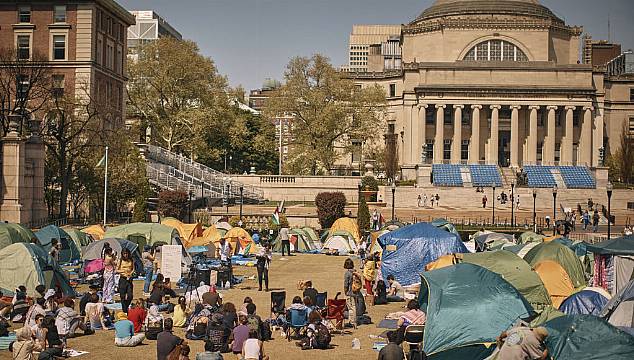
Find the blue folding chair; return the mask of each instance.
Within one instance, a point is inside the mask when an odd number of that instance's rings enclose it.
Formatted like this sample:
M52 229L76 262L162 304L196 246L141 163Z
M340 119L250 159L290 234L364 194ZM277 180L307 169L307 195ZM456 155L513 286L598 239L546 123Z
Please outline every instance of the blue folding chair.
M300 333L308 324L308 310L306 309L301 310L293 309L288 310L287 321L288 326L287 335L287 340L290 341L293 335L293 334L297 337Z

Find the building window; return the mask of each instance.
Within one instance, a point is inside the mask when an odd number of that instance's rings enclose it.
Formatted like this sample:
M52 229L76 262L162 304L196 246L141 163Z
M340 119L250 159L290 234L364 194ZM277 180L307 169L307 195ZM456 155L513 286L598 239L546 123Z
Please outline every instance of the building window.
M448 139L446 139L445 141L444 139L443 154L443 159L446 160L451 160L451 154L452 140Z
M437 109L433 108L428 108L426 112L426 116L425 123L427 125L434 125L435 123L436 113Z
M58 74L52 76L52 80L53 96L58 97L62 97L64 94L65 76L60 74Z
M468 160L469 158L469 147L470 141L468 140L462 140L461 149L461 160Z
M577 128L580 127L580 117L581 115L579 111L573 111L573 127Z
M17 58L20 60L29 60L30 58L30 35L18 35L16 39L17 44L16 49L17 47Z
M19 6L18 9L18 22L21 23L30 23L31 21L31 7L29 6Z
M634 136L634 117L630 117L628 126L629 134L630 136Z
M538 142L537 147L536 161L541 162L543 158L543 142Z
M433 160L434 140L432 139L427 139L426 142L425 146L424 153L423 163L427 164L431 162Z
M634 102L634 88L630 88L630 102Z
M396 95L396 84L390 84L389 87L389 97L395 97Z
M66 39L65 35L54 35L53 38L53 60L65 60L66 58Z
M16 100L22 102L26 101L28 96L29 86L29 81L27 76L25 75L17 75L16 78Z
M559 162L560 160L561 147L561 143L556 143L555 146L555 151L554 158L555 162Z
M95 59L98 64L103 64L103 40L99 34L97 41L95 55Z
M443 120L444 125L451 125L453 124L454 116L451 110L448 109L452 109L452 105L448 105L443 114L444 116L444 122Z
M352 161L353 163L357 163L361 162L362 146L362 142L358 140L353 140L352 143Z
M55 6L54 7L54 11L53 22L56 23L65 23L66 21L66 6L64 5L57 5Z
M465 61L515 61L526 62L528 59L524 52L515 45L509 42L502 40L487 40L476 45L468 51L466 56L464 58Z

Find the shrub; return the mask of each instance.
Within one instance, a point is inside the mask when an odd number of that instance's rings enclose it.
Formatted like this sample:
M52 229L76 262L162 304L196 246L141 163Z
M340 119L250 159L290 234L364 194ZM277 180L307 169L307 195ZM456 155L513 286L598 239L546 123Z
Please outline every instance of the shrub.
M137 196L133 210L133 222L146 222L147 220L147 215L148 211L147 200L145 196L141 195Z
M379 188L379 184L377 180L374 177L370 176L364 176L361 181L362 189L362 190L366 190L377 191L378 193ZM377 201L377 195L376 193L370 196L370 201L375 202Z
M173 217L182 220L184 219L188 209L188 195L186 192L178 191L162 191L159 193L158 206L158 210L161 215L165 217Z
M370 230L370 214L368 206L364 196L360 196L359 205L359 210L357 216L357 221L359 229L363 237L363 233Z
M318 194L315 199L315 204L317 208L318 217L322 228L330 228L335 221L345 215L346 197L342 192L324 192Z

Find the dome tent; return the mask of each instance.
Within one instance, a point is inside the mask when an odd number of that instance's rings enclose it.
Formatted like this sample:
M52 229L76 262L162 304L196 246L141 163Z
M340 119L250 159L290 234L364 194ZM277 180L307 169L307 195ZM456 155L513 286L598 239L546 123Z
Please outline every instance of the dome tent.
M61 249L59 253L59 263L65 263L80 260L81 258L81 252L73 239L66 231L59 227L54 225L50 225L41 229L35 233L41 245L47 252L51 250L53 239L57 239L61 245Z
M18 224L10 223L0 223L0 249L15 243L30 243L34 238L38 243L39 241L35 235L31 230L24 227Z
M524 256L524 260L533 266L545 260L550 260L559 264L567 273L573 286L577 288L586 286L586 279L582 264L574 252L567 247L557 242L544 242L534 247Z
M361 237L358 226L356 220L348 217L342 217L335 221L332 225L329 230L329 235L334 236L339 231L344 231L350 234L354 240L357 245L361 242Z
M82 255L83 260L88 261L97 259L101 259L102 250L105 244L108 243L114 252L118 254L119 258L123 249L127 249L131 252L136 272L140 275L143 271L143 266L141 258L141 250L136 243L121 239L108 238L93 242L86 247L85 248Z
M103 239L105 234L105 230L101 224L95 224L81 229L81 231L90 235L91 235L94 240L99 240Z
M550 296L554 307L558 308L565 299L574 293L575 288L564 268L557 262L549 260L544 260L533 266L535 271L540 277Z
M92 242L94 241L93 236L89 234L74 228L66 228L64 229L75 243L78 248L82 251L82 248L88 245Z
M23 243L15 243L0 250L0 288L9 292L13 292L18 286L23 285L27 288L27 294L32 297L38 296L34 288L39 285L43 285L49 288L60 290L63 295L68 296L76 296L76 294L63 270L60 267L48 254L42 247L35 244Z
M605 295L590 288L587 288L570 296L561 303L559 310L568 315L588 314L598 316L609 300Z

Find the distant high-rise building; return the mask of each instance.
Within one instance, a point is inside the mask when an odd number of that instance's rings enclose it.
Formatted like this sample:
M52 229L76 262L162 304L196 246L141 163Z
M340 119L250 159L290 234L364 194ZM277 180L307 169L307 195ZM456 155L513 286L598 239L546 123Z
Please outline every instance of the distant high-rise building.
M593 40L591 36L586 35L584 38L584 46L583 59L585 64L590 64L596 66L604 66L613 59L621 55L622 51L620 44L611 43L605 40L599 40L597 41Z
M347 69L351 72L367 72L370 52L370 47L374 45L379 45L387 42L392 38L399 38L401 33L401 25L354 25L349 38L349 61Z
M134 57L136 53L136 49L142 44L156 40L163 37L171 37L182 41L182 35L163 18L152 10L135 10L130 12L136 18L136 24L129 27L127 32L128 46L129 53Z

